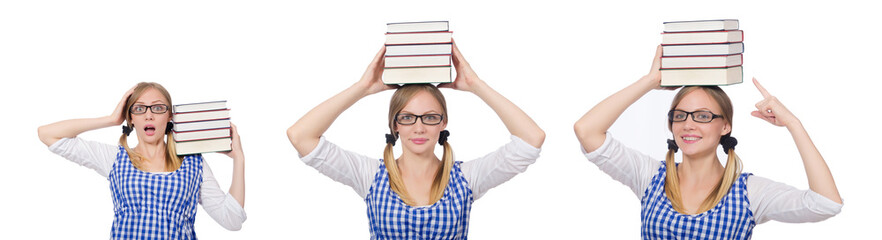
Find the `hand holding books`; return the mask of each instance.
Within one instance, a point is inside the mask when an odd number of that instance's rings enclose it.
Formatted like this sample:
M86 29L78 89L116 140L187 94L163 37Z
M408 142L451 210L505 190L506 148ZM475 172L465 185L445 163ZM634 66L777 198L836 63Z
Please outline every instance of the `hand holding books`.
M355 84L359 87L357 88L366 90L364 96L370 95L376 93L386 90L397 88L398 85L388 85L383 82L383 77L385 60L384 56L386 52L386 47L383 46L368 66L360 80Z
M643 77L642 77L641 81L649 81L652 86L654 86L654 89L667 90L674 90L679 88L679 86L661 86L661 58L663 54L662 46L660 44L656 50L655 56L653 58L652 64L649 73Z
M480 83L483 83L481 79L480 79L463 56L454 42L452 48L452 59L453 65L457 74L456 77L452 83L442 83L437 86L440 88L451 88L464 91L473 92L475 86Z
M242 149L240 138L238 133L236 125L230 123L230 135L232 140L231 145L231 150L224 152L219 152L226 155L235 160L244 160L244 153Z

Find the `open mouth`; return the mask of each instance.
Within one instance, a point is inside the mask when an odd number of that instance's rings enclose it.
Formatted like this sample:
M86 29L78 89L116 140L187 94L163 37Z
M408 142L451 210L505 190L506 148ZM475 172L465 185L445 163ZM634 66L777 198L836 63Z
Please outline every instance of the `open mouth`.
M149 136L153 136L155 134L155 130L156 130L155 126L147 124L144 128L145 135L146 133Z

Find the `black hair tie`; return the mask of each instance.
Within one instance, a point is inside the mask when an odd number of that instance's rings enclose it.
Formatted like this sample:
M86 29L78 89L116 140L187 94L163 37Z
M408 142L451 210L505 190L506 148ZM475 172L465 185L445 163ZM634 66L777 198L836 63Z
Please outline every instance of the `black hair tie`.
M721 136L720 143L722 145L723 149L726 154L729 154L729 150L734 148L737 144L738 143L736 138L730 136L732 135L729 134L725 134L727 135Z
M174 123L172 122L167 122L166 131L164 132L168 133L172 133L170 132L172 131L174 127Z
M394 146L397 140L395 136L391 134L385 134L386 142L388 144L392 144L392 146Z
M448 130L444 130L440 132L439 140L438 141L439 145L444 145L445 142L446 144L447 139L450 134Z
M133 130L133 128L132 128L127 125L123 125L122 128L122 132L127 136L131 135L130 134Z
M678 152L678 147L675 140L671 139L667 139L668 149L673 151L674 153Z

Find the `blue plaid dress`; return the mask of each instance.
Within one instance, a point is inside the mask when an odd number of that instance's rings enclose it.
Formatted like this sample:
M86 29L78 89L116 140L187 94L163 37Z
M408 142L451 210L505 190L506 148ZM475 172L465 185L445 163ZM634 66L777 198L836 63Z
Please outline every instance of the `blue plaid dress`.
M381 164L365 201L367 205L367 212L370 224L371 239L467 239L469 214L473 198L471 190L460 166L462 162L456 162L451 170L448 184L440 200L429 206L412 207L406 204L399 198L398 194L390 189L388 175L384 164L380 159Z
M730 189L729 193L721 199L715 207L703 213L696 215L685 215L674 210L669 200L666 196L664 187L666 174L666 166L663 161L656 176L654 176L641 201L642 206L641 215L643 239L751 239L752 230L756 224L753 217L753 213L749 208L746 180L750 173L742 173Z
M111 239L196 239L194 224L202 180L203 168L203 160L201 154L184 156L180 168L169 174L157 174L140 171L132 164L124 148L121 147L116 160L108 177L114 205L114 221L112 226Z

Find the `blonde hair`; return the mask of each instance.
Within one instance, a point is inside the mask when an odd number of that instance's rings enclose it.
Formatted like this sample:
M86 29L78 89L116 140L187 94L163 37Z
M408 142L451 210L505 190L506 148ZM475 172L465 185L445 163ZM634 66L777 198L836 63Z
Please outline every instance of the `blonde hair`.
M173 114L171 109L172 105L171 96L165 88L159 84L154 82L140 82L135 87L132 94L126 99L125 111L126 125L133 128L132 119L130 110L140 96L142 96L146 90L155 89L161 93L169 106L169 111L166 113ZM176 150L172 135L166 133L171 129L167 129L163 134L167 134L166 141L166 171L174 171L180 167L182 161L176 154ZM127 134L123 133L119 140L119 144L124 147L133 165L142 171L143 156L134 151L128 146L127 139Z
M725 166L724 174L717 185L702 203L696 213L701 213L709 210L715 206L722 198L728 194L730 188L740 175L742 166L740 158L735 154L734 149L729 149L727 153L728 157ZM706 93L720 105L722 112L722 118L732 127L733 106L731 101L727 94L720 88L716 86L691 86L682 88L674 98L670 109L673 110L688 93L697 90L702 90ZM666 168L665 191L674 209L679 212L684 213L689 213L683 207L678 174L674 158L674 150L669 150L666 156ZM668 129L672 131L672 121L668 120ZM731 132L723 136L728 136L732 133Z
M441 93L438 88L430 84L412 84L405 85L397 89L391 98L388 119L389 127L393 136L397 139L398 135L396 126L395 117L416 94L424 91L430 93L440 104L442 108L442 118L444 123L448 122L446 103L444 97ZM390 188L398 194L405 203L412 206L416 204L410 196L407 191L394 157L392 143L387 143L384 152L384 164L388 172ZM437 202L441 198L449 180L449 173L453 165L451 145L446 142L443 145L444 149L442 159L442 166L435 174L430 193L430 203Z

